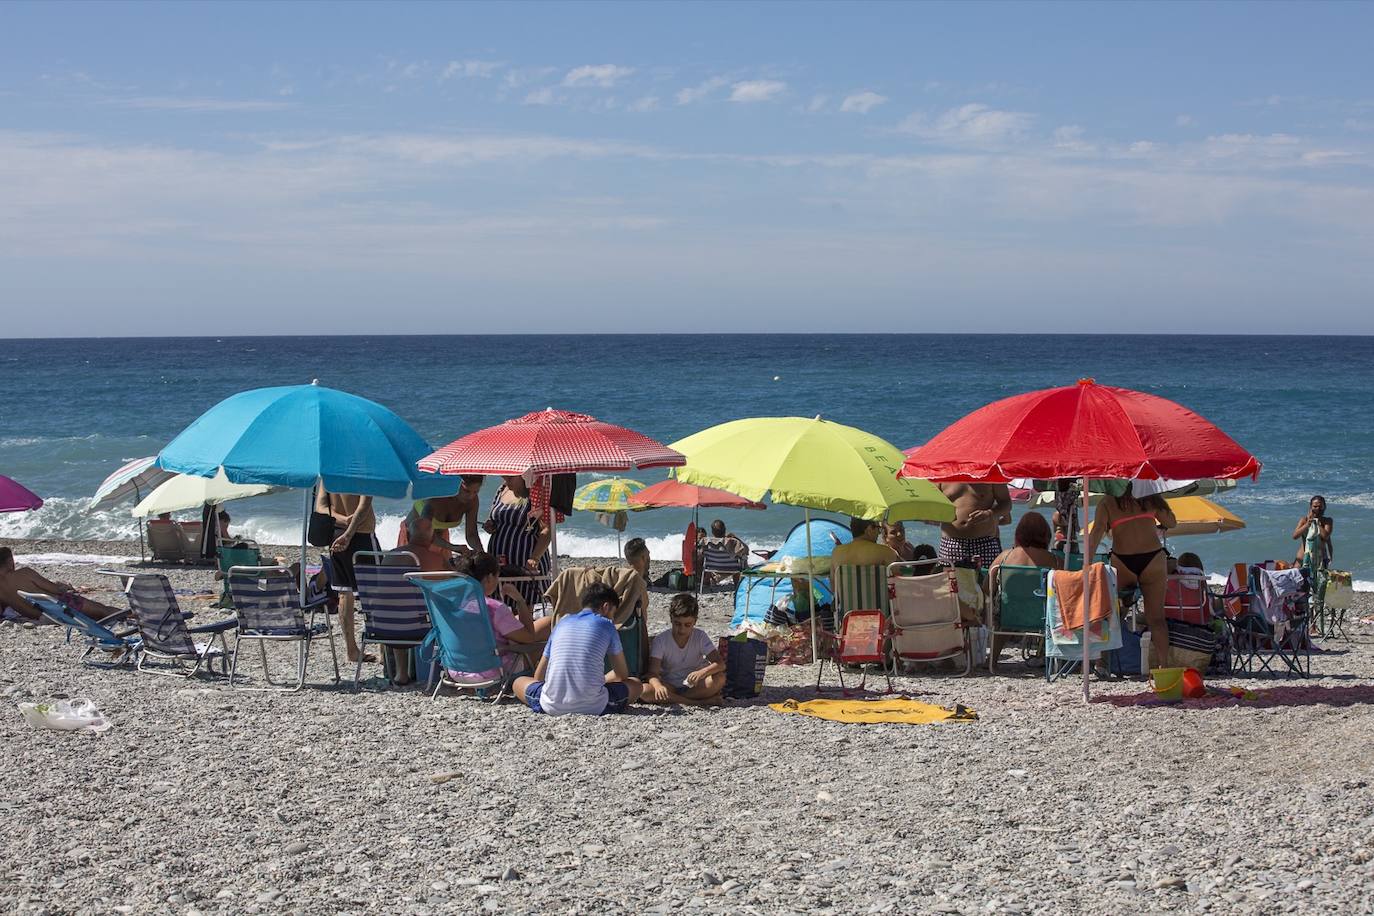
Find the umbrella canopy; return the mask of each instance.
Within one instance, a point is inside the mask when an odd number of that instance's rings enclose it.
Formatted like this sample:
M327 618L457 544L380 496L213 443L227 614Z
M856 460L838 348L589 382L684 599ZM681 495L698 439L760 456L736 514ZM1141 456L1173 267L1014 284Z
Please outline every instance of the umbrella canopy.
M778 417L737 420L712 427L674 443L672 447L687 456L687 464L676 473L685 482L728 490L755 501L771 495L771 501L872 519L950 521L954 519L954 507L935 486L923 481L897 479L896 472L903 460L900 451L883 439L855 428L817 418Z
M637 432L600 421L591 416L548 408L461 437L420 460L419 468L443 474L540 475L592 472L620 472L638 469L680 466L685 461L681 454Z
M277 492L284 488L262 484L236 484L228 481L222 469L212 478L180 474L163 483L133 508L132 516L141 518L162 513L202 507L207 504L215 505L232 500Z
M1031 392L994 402L955 422L924 445L908 451L900 476L948 482L1008 482L1017 478L1055 479L1085 476L1125 479L1180 479L1257 477L1262 465L1250 453L1203 417L1167 399L1131 390L1098 385L1091 379L1082 379L1077 385Z
M1166 534L1171 537L1202 534L1211 534L1242 529L1246 527L1245 522L1225 508L1203 497L1195 496L1184 496L1166 500L1176 519L1176 525L1166 530Z
M765 504L724 490L696 485L673 479L669 479L645 488L629 498L629 505L635 509L649 509L675 507L686 508L723 508L761 510L767 509Z
M577 489L574 495L573 508L580 510L608 513L622 513L635 508L629 501L631 496L644 489L646 485L642 482L627 478L608 478L587 484Z
M22 485L10 478L0 475L0 512L18 512L34 510L39 508L44 504L42 499Z
M396 498L424 498L453 495L459 483L419 472L416 464L431 448L404 420L383 406L354 395L313 384L249 390L225 399L197 419L160 452L157 463L163 469L209 478L222 469L228 481L240 484L264 484L306 489L321 480L330 492Z
M105 479L96 490L87 507L90 512L110 508L127 498L138 500L161 484L176 476L175 472L156 467L157 456L149 456L129 461Z

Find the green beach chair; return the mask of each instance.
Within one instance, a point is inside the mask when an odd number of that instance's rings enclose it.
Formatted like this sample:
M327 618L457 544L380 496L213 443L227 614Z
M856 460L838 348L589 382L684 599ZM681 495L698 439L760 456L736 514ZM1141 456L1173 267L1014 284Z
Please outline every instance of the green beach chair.
M1019 637L1023 640L1034 639L1038 645L1043 645L1046 611L1046 577L1052 570L1035 566L1016 566L1003 564L992 568L990 586L991 598L987 607L987 626L989 633L989 673L998 674L997 662L1000 652L999 637Z
M831 583L834 596L835 632L839 632L840 623L847 612L862 610L880 610L885 617L890 617L890 604L888 566L880 564L868 565L835 565L831 571Z
M259 567L263 565L260 550L257 545L243 544L239 546L220 546L218 553L218 565L223 578L222 592L214 607L232 610L234 606L229 586L228 573L231 568L236 566L249 567Z

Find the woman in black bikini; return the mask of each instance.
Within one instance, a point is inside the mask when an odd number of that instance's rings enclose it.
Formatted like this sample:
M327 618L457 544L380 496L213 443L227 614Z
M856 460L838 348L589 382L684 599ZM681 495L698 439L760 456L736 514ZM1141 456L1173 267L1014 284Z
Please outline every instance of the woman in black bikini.
M1116 481L1109 485L1109 490L1096 508L1088 538L1087 556L1091 557L1104 537L1109 534L1112 540L1111 558L1117 575L1118 590L1138 585L1143 596L1145 617L1150 632L1151 667L1163 667L1167 664L1169 641L1164 605L1167 582L1167 558L1157 529L1172 527L1176 520L1165 501L1156 494L1140 499L1133 496L1131 481Z

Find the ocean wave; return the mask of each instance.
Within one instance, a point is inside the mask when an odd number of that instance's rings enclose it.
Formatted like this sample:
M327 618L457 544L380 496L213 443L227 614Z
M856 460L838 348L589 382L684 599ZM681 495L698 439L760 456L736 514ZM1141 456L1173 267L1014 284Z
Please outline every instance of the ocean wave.
M46 500L41 508L32 512L0 514L0 537L19 539L103 540L114 541L137 539L138 525L129 513L129 509L91 513L85 511L88 499L54 497Z
M63 552L48 552L46 553L24 554L15 555L17 562L27 565L43 566L48 565L89 565L100 566L126 564L135 558L127 556L92 554L82 554Z

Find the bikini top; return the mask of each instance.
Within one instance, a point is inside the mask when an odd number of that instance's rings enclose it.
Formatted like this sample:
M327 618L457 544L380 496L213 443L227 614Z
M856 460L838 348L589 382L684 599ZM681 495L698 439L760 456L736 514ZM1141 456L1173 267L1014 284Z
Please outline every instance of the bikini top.
M1134 515L1128 516L1113 520L1110 525L1110 529L1114 530L1122 524L1138 520L1148 519L1152 521L1156 521L1156 516L1152 513L1141 513Z

